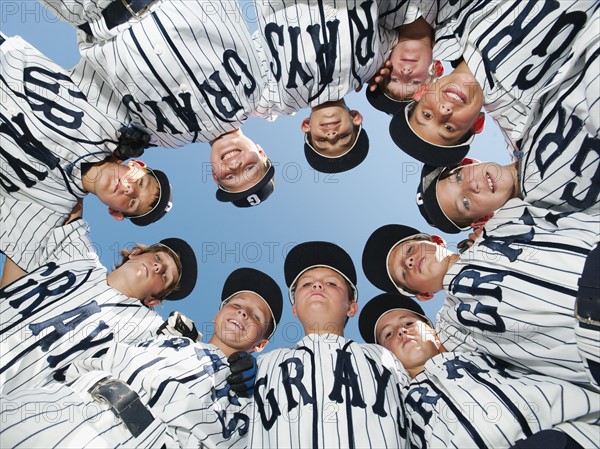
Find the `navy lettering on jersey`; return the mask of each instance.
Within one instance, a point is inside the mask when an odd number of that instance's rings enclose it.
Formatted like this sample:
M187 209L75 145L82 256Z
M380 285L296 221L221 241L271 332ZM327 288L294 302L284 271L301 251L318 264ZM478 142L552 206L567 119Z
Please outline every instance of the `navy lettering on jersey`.
M384 366L382 366L382 370L380 374L377 366L377 362L368 357L365 357L370 365L377 385L376 402L373 404L372 409L375 414L382 417L386 417L387 413L384 408L385 402L385 395L386 389L391 377L391 371Z
M264 34L267 44L267 45L272 57L272 61L269 66L272 73L276 81L279 82L281 78L281 63L277 46L283 46L284 42L284 36L283 25L278 25L275 23L267 23L264 29ZM277 38L276 42L273 40Z
M269 375L264 375L266 377L258 378L255 384L254 395L254 399L256 403L263 427L268 431L272 428L279 416L281 416L281 411L275 397L274 389L272 388L266 393L265 398L268 403L268 407L272 413L270 417L267 417L266 407L261 394L262 389L264 389L268 381Z
M287 79L286 88L297 88L298 84L296 80L297 75L299 75L303 84L305 85L315 77L308 74L303 68L298 56L298 41L301 31L299 27L289 27L288 29L291 47L291 58L289 64L288 81Z
M561 199L565 200L569 204L581 210L590 208L597 203L600 193L600 165L597 164L595 172L592 176L588 192L584 198L580 199L575 197L574 192L577 187L577 182L568 182L561 195ZM580 176L583 168L586 163L586 159L591 153L595 153L596 158L600 157L600 140L586 136L578 153L570 168L574 173Z
M8 138L15 142L24 152L50 169L54 169L58 166L59 160L50 150L34 137L28 127L23 114L21 112L11 119L0 113L0 136L5 135L0 140ZM0 146L0 154L12 169L25 187L30 188L38 182L44 180L48 175L48 170L38 170L27 162L10 154L6 149ZM15 192L21 189L19 186L15 185L13 181L4 175L0 173L0 183L7 192ZM33 177L29 177L25 172L29 172Z
M39 340L38 344L44 352L48 351L55 342L69 332L74 331L76 327L91 316L102 311L95 300L90 303L80 306L43 321L36 323L31 323L29 326L33 336L37 336L43 331L49 328L53 328L53 330Z
M142 109L139 103L135 100L133 96L129 94L125 94L122 99L122 102L129 112L131 114L137 118L142 126L147 127L147 124L142 114Z
M421 416L426 425L429 422L433 415L433 411L427 411L423 405L428 404L435 405L441 397L441 394L428 395L429 389L421 385L417 385L410 388L405 398L405 404L415 412Z
M48 356L49 367L55 367L68 357L78 352L83 352L91 348L106 345L114 339L114 334L111 332L104 337L98 340L93 340L97 335L104 330L108 329L110 327L104 321L100 321L95 329L87 336L79 341L77 344L61 354Z
M166 118L161 109L161 105L155 101L145 101L144 104L150 108L155 119L155 125L156 131L162 133L167 132L174 135L181 134L184 132L178 129ZM168 128L168 131L165 130Z
M523 250L522 248L512 248L511 245L526 244L532 241L535 235L535 231L532 229L526 233L512 236L500 237L492 236L484 232L484 239L479 244L490 249L494 252L500 253L511 262L515 262L520 254L522 254ZM525 217L521 217L521 221L525 222Z
M215 71L209 78L216 87L212 87L206 79L200 86L202 94L204 97L212 113L216 115L220 120L226 122L234 116L242 107L233 96L222 81L219 71ZM215 102L211 102L209 96L213 98Z
M35 101L29 101L31 109L35 111L41 111L46 118L59 127L70 129L78 129L82 126L83 111L73 110L68 108L64 105L58 103L39 93L47 90L58 97L59 91L65 88L60 85L58 81L72 83L71 79L64 74L53 72L41 67L26 67L23 74L25 87L24 91L26 96ZM72 98L68 104L73 104L73 100L77 99L87 101L85 95L79 91L67 88L67 98ZM48 81L41 78L45 77ZM43 75L39 78L37 75Z
M282 362L279 366L282 371L282 381L288 404L288 412L300 404L294 397L292 390L292 385L296 388L304 404L312 404L316 407L316 399L310 396L302 382L304 375L304 366L301 360L295 356ZM290 368L292 365L296 375L292 376L290 373Z
M351 33L354 34L354 28L358 33L357 37L352 36L352 40L356 43L353 51L353 55L361 66L365 66L374 56L373 45L375 34L375 25L373 17L371 13L371 7L374 1L370 0L360 4L360 8L364 11L365 19L364 23L359 16L356 7L348 10L348 15L351 26Z
M242 80L242 76L237 72L232 64L232 61L241 70L241 74L245 77L246 81L243 86L245 95L249 98L256 90L257 84L248 67L235 51L230 48L223 53L223 65L226 72L233 79L235 86L239 85Z
M342 394L342 385L346 390L346 395L350 400L350 404L355 407L365 408L366 404L363 399L358 380L358 376L352 364L352 353L345 350L348 345L347 343L343 349L336 349L336 365L334 371L334 384L328 398L339 403L344 403L344 398Z
M200 126L193 108L191 104L191 94L188 92L178 94L183 103L181 103L173 96L168 96L162 99L167 103L180 120L185 124L186 128L189 132L197 132L201 130Z
M242 413L238 412L234 412L232 418L226 423L227 414L225 410L216 410L217 416L222 427L222 436L226 439L230 438L233 433L237 431L240 436L244 436L248 432L250 420L248 416Z
M323 43L320 39L321 29L321 24L308 25L307 30L311 37L316 54L316 60L319 70L319 84L323 87L318 91L321 91L333 81L333 75L337 58L337 43L338 39L339 19L326 22L327 34L323 28ZM319 96L314 95L310 100Z

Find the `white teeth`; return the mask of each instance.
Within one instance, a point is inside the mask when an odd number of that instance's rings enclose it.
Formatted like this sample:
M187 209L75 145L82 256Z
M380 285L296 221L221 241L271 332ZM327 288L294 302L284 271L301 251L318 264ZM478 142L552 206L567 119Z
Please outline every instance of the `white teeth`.
M451 98L462 103L463 103L463 99L457 94L453 92L446 92L446 95Z
M235 320L231 319L230 322L237 326L240 330L243 330L243 326L238 322Z
M487 177L488 186L492 192L493 193L494 193L494 189L492 181L489 175L486 175Z
M240 150L234 150L229 152L223 156L222 160L227 160L238 155L240 152Z

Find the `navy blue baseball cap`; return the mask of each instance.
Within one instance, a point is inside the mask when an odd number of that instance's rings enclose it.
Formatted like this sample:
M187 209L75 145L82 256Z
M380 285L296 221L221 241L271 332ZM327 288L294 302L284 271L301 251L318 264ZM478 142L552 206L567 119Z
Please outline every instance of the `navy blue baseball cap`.
M392 278L388 268L388 260L393 249L398 245L405 241L420 238L429 240L431 237L429 234L423 233L412 227L396 224L387 224L375 230L368 239L363 250L362 261L363 270L366 276L373 285L386 292L391 293L399 293L414 297L414 293L408 291L396 285Z
M429 142L423 139L415 133L411 126L409 121L411 113L416 105L416 101L412 101L403 104L401 108L395 114L390 123L389 129L390 135L395 144L402 150L410 156L426 164L438 167L457 164L465 157L468 152L475 135L473 133L467 141L456 145L448 146L437 145Z
M318 152L311 144L309 140L308 133L305 134L305 141L304 150L306 159L310 166L317 171L324 173L338 173L347 171L354 168L364 161L369 151L369 139L366 130L360 125L356 140L352 146L344 154L337 156L326 156Z
M257 206L267 199L273 192L275 188L275 178L274 180L275 169L269 159L267 159L267 169L260 181L248 189L240 192L230 192L224 189L219 185L216 195L217 200L221 202L230 202L237 207L243 208Z
M221 307L235 295L244 292L251 292L259 296L265 302L271 313L273 320L273 330L267 338L268 339L272 336L281 318L283 305L283 296L280 288L274 279L265 273L261 271L251 268L239 268L232 272L226 280L222 292L221 299L222 303Z
M158 200L153 208L149 211L141 215L128 217L132 223L138 226L146 226L157 221L162 218L165 214L171 210L172 206L172 188L165 173L159 170L153 170L148 167L144 167L157 181L159 189Z
M371 343L378 344L376 333L377 325L379 321L386 313L397 310L404 310L415 314L424 320L429 326L433 328L431 320L427 317L419 304L415 301L407 296L396 293L382 293L369 301L363 308L359 316L359 330L363 339L367 343Z
M421 214L428 224L437 228L446 233L455 234L468 230L471 226L461 227L449 218L442 209L439 203L437 195L437 185L441 177L444 173L457 167L457 165L449 167L436 167L425 164L422 169L420 182L417 191L416 203Z
M412 100L398 100L394 99L387 95L378 84L377 87L373 92L368 87L366 93L366 97L370 104L375 108L380 111L392 116L401 109L404 109L405 105Z
M184 240L177 238L168 238L160 241L158 245L162 245L178 256L182 267L178 284L179 288L163 297L166 300L179 300L188 296L194 288L196 283L198 270L197 261L193 248Z
M353 292L354 301L358 299L356 270L353 262L350 256L347 252L337 245L329 242L319 241L312 241L296 245L287 255L284 264L284 270L286 283L289 289L289 298L293 305L294 299L296 283L302 274L308 270L315 268L328 268L333 270L340 274L349 284Z

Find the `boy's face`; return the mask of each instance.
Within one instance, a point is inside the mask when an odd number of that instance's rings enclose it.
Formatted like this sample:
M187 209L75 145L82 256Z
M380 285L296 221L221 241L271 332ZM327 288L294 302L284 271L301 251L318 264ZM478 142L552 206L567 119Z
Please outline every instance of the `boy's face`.
M317 322L326 329L327 323L333 323L337 325L345 322L346 318L354 316L357 310L356 301L351 301L349 295L350 291L345 279L337 271L327 268L319 267L308 270L300 276L296 283L295 300L292 309L293 313L303 324Z
M390 55L389 60L392 64L392 68L386 88L389 94L394 98L400 100L411 99L418 88L426 82L430 77L430 70L433 60L431 47L411 38L400 42L394 47Z
M408 370L420 367L424 365L426 361L439 353L439 345L434 330L419 317L410 311L404 310L392 310L382 316L377 324L376 332L377 342L389 350L401 361L403 366Z
M257 352L263 349L267 342L265 335L272 320L272 316L266 302L259 296L252 292L240 292L224 304L214 318L215 336L223 343L236 351L253 351Z
M151 252L140 253L140 249L136 249L132 253L127 261L117 269L125 278L126 283L133 292L130 296L140 299L160 298L164 292L173 288L177 283L179 279L179 272L175 262L171 256L166 252L160 251L155 253Z
M137 216L147 213L155 202L159 189L157 180L143 168L143 164L137 161L129 161L125 164L104 164L102 169L88 172L85 176L96 176L93 180L95 193L99 200L109 207L109 212L114 218L121 220L126 216Z
M388 261L388 269L393 281L400 286L418 293L417 298L422 300L431 298L435 292L443 289L443 279L449 267L448 252L444 246L425 240L408 240L397 245L391 252Z
M211 144L211 164L214 178L224 189L230 192L240 192L248 189L260 181L263 177L267 169L266 164L267 156L261 147L257 145L240 132L238 131L222 135Z
M418 101L410 118L410 124L413 130L423 139L437 145L448 146L458 144L464 136L471 131L476 132L474 125L478 118L484 114L480 111L483 105L483 94L480 85L472 75L463 71L459 72L455 71L431 84L424 90L417 92L413 98Z
M503 206L513 196L514 188L514 180L512 174L508 168L491 162L467 165L453 170L450 176L439 181L437 185L437 196L440 206L447 216L454 221L459 221L467 219L472 221L486 216Z
M362 122L362 116L358 111L348 110L343 103L336 102L335 104L320 105L312 109L310 117L302 122L302 131L309 134L309 140L312 146L318 153L328 157L337 157L346 153L355 143L357 136L357 128Z

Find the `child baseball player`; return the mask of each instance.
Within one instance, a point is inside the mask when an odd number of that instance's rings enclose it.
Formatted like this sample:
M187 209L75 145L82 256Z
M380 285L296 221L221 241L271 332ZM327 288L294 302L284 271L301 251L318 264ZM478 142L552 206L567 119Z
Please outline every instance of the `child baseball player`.
M52 0L41 2L62 19L78 29L78 44L83 62L76 67L74 75L80 85L87 85L100 92L98 107L129 115L134 123L150 132L153 144L173 148L197 142L211 142L211 162L218 184L217 199L242 207L257 206L270 195L274 188L274 170L261 148L245 136L240 129L258 101L264 86L263 73L241 10L237 1L219 0L138 0L126 2ZM242 168L226 182L219 172L231 169L232 164ZM227 149L218 148L217 142L227 144Z
M254 413L250 421L249 447L258 448L329 447L405 447L406 435L399 435L397 427L398 420L404 420L404 412L400 404L396 385L408 379L391 353L376 345L362 345L344 338L345 323L357 313L356 272L350 256L337 245L327 242L307 242L295 246L286 257L284 268L293 313L304 329L305 335L293 348L278 349L259 357L254 396L255 402Z
M380 2L353 0L333 1L321 0L315 2L282 0L275 2L255 2L259 27L253 36L264 67L268 69L266 87L254 115L265 118L294 114L304 108L311 108L310 116L302 121L301 129L305 133L304 152L308 163L317 171L332 173L347 171L359 165L367 156L369 145L361 114L345 105L344 96L372 78L398 40L397 31L378 26ZM396 18L400 23L410 23L418 17L418 8L410 2L405 2L398 7Z
M118 220L129 218L135 225L146 226L161 218L171 207L171 188L165 174L158 170L151 170L141 161L120 162L112 157L119 144L116 139L121 123L101 113L91 105L63 70L19 37L6 38L0 34L0 56L3 66L0 89L3 99L0 106L0 134L3 138L0 153L0 201L7 197L41 205L53 211L52 222L43 222L34 215L29 215L28 220L20 219L8 226L11 212L1 202L2 214L1 248L22 270L29 271L39 265L39 260L34 256L49 229L63 225L80 200L88 193L96 195L108 208L109 215ZM23 243L18 247L14 246L15 241Z
M5 395L24 388L35 388L64 377L64 370L75 360L92 356L115 342L132 342L153 335L163 320L152 308L164 300L178 300L190 295L195 285L197 274L197 264L193 249L181 239L169 238L149 247L138 245L131 250L123 250L121 263L110 274L100 263L89 235L89 227L83 219L75 219L65 226L54 228L43 245L44 250L42 264L28 274L0 290L0 312L2 316L0 327L0 345L3 365L0 369L0 388ZM42 215L48 210L38 205L37 213Z
M412 447L489 447L498 448L521 447L522 439L545 432L551 439L551 447L579 448L596 446L600 431L595 416L600 406L597 393L563 380L521 371L500 363L489 356L474 352L447 352L438 339L432 324L415 301L404 295L385 293L375 297L364 306L359 317L359 329L365 342L380 344L395 354L411 376L411 382L400 389L407 419L402 425L409 429Z
M549 215L547 210L533 207L518 199L512 199L487 222L482 234L469 249L460 256L448 250L443 239L400 225L387 225L376 230L368 240L363 253L363 269L371 282L386 292L400 292L424 300L431 299L436 291L446 290L446 300L436 319L437 333L445 349L482 352L509 362L520 368L582 384L591 382L577 348L574 313L579 281L589 252L598 244L597 219L586 214L559 216Z
M396 113L390 124L390 134L395 143L409 155L427 164L445 166L459 162L467 153L474 136L483 130L485 116L481 110L482 106L496 120L505 136L511 157L519 157L520 143L542 96L571 77L570 70L590 48L590 56L597 47L598 5L593 2L548 2L541 9L538 1L525 2L508 1L485 5L481 2L471 2L468 6L447 3L438 6L438 23L434 56L439 59L453 62L454 71L415 93L414 100ZM593 114L583 108L579 120L585 120ZM505 39L511 40L509 46L500 46Z
M283 300L280 288L269 275L251 268L240 268L230 274L224 284L220 309L213 320L215 331L208 343L197 343L185 337L161 336L133 344L111 343L104 354L75 361L66 372L67 384L54 383L43 388L15 392L2 398L6 406L0 414L3 424L0 434L3 442L13 447L149 447L246 447L252 402L235 394L231 385L232 374L240 363L253 357L246 352L260 352L272 335L281 316ZM26 411L34 408L41 412L35 417Z

